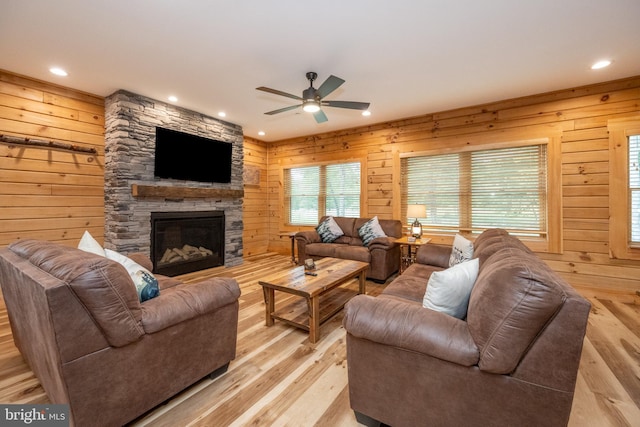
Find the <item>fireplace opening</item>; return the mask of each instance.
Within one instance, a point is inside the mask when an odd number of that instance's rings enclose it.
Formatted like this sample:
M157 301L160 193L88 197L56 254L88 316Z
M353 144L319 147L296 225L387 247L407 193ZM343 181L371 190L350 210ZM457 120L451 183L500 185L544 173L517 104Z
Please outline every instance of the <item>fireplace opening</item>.
M155 273L172 276L224 265L224 251L225 235L224 212L220 211L198 212L151 212L151 257Z

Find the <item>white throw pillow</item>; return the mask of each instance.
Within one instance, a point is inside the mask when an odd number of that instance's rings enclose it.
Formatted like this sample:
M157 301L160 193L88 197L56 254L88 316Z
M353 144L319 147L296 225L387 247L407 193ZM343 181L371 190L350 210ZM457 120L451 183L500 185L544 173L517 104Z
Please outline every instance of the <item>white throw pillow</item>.
M105 249L106 257L123 265L131 277L135 286L140 302L142 302L154 298L159 295L159 285L157 280L150 271L146 269L131 259L119 253L109 249Z
M86 229L78 245L78 249L98 255L102 256L106 256L105 251L103 248Z
M449 261L449 266L451 267L455 265L472 259L474 251L473 243L469 240L458 234L456 234L453 245L452 250Z
M429 279L423 302L423 307L445 313L460 319L462 319L466 316L470 295L479 272L479 261L478 258L457 264L446 270L433 272Z

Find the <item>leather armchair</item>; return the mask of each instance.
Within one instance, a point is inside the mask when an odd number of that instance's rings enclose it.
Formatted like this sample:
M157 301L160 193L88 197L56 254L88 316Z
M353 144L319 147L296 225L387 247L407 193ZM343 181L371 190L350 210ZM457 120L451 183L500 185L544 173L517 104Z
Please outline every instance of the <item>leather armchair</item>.
M45 241L23 240L0 250L0 280L15 343L41 383L52 403L69 403L72 423L79 426L113 426L127 423L209 374L224 372L230 361L235 358L240 288L234 279L210 279L194 284L182 284L179 280L158 275L161 291L160 296L140 304L133 282L124 267L112 260L76 249ZM147 265L151 262L137 255L135 260Z

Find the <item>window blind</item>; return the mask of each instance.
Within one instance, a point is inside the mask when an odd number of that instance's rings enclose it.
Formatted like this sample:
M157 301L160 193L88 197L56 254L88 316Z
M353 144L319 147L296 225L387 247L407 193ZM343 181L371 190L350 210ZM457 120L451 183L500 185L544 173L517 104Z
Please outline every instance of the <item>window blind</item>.
M640 135L630 135L628 144L629 150L629 187L631 227L631 234L630 238L631 242L635 244L640 243Z
M488 228L500 227L521 235L544 235L547 231L546 210L547 183L546 144L538 145L428 156L411 157L403 158L401 164L403 189L402 196L402 213L408 224L415 219L406 217L406 205L411 204L425 204L427 209L427 218L418 218L425 228L432 231L462 231L479 232Z
M360 162L329 165L323 165L284 169L284 185L285 203L289 214L288 223L296 225L317 225L320 218L325 215L353 217L360 217L360 191L361 185Z
M313 167L296 168L285 170L285 194L287 198L289 206L289 223L294 224L312 224L318 221L320 186L320 166L311 166Z
M325 215L349 217L359 217L360 209L360 192L361 184L360 163L344 163L346 164L326 165L326 206Z

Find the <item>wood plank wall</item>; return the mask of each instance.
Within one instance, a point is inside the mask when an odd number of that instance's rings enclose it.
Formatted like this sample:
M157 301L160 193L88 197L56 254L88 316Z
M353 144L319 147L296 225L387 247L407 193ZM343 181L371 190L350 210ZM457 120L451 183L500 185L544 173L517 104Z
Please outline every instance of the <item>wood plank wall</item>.
M58 141L84 147L94 147L97 151L97 155L43 147L31 147L0 142L0 246L4 246L18 239L35 238L76 245L84 230L89 230L102 244L104 235L104 104L103 98L0 70L0 134L37 139Z
M266 208L268 202L267 179L267 143L260 141L245 136L244 141L244 162L245 168L252 167L259 177L259 184L247 184L245 179L244 191L243 212L243 253L244 257L259 254L266 253L268 248L269 230L268 212Z
M551 129L560 133L562 142L562 209L555 214L562 214L562 242L564 250L562 254L539 254L573 285L590 292L609 291L632 294L640 290L640 261L610 260L608 248L609 210L609 162L607 121L611 119L636 116L640 113L640 76L633 78L432 114L352 129L274 142L268 144L269 226L269 250L285 254L289 252L288 239L282 239L281 233L293 230L283 224L281 171L283 167L323 161L336 161L348 158L362 158L367 171L367 181L363 189L368 197L361 216L377 215L381 218L398 217L399 192L393 190L399 181L399 162L394 160L395 153L425 150L440 146L443 139L466 138L472 145L475 137L487 141L487 136L507 133L521 140L540 135L540 130Z

